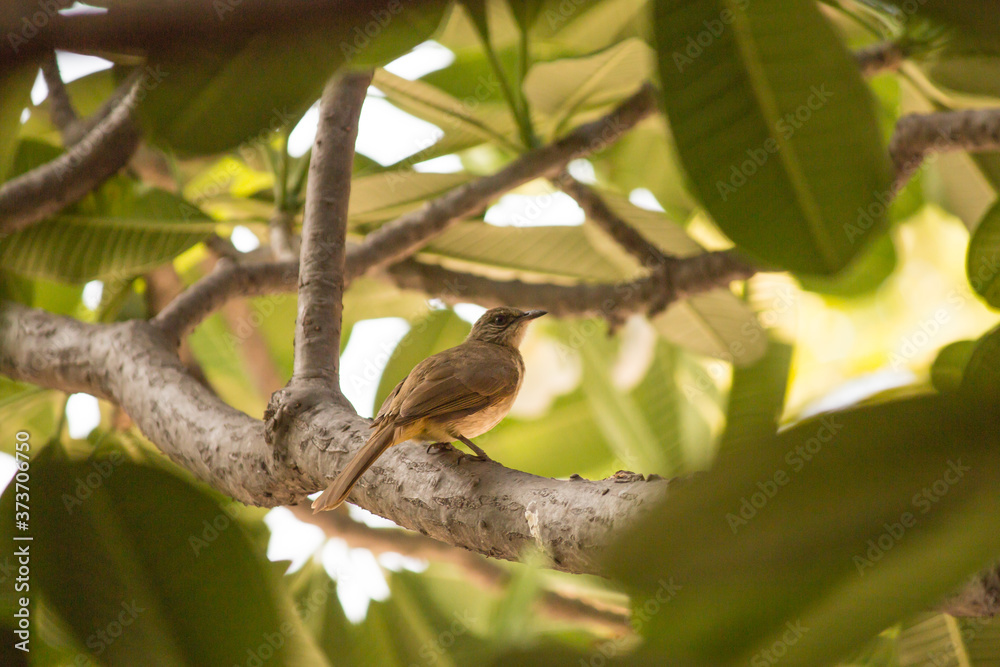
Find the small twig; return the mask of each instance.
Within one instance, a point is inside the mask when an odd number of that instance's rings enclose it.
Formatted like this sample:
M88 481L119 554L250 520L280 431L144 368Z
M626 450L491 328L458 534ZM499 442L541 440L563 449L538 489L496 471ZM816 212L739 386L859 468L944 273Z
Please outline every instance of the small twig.
M862 48L855 52L854 56L862 75L866 77L870 77L883 72L894 71L898 70L907 55L903 47L896 41L885 41Z
M51 216L66 206L79 200L125 166L138 147L140 136L131 116L142 81L133 77L124 98L107 117L102 120L77 143L55 160L30 171L0 186L0 235L17 231Z
M898 192L931 154L957 151L982 152L1000 150L1000 110L995 108L906 115L898 120L895 131L889 145L889 151L896 170L896 178L893 186L894 192Z
M470 581L487 590L502 591L510 584L511 576L507 570L482 556L438 541L414 532L391 528L373 528L355 521L341 511L314 514L307 504L287 506L298 519L322 528L328 537L344 539L351 547L365 548L376 554L391 552L415 558L446 563L461 569ZM569 598L552 591L541 591L538 602L539 611L552 618L572 623L581 623L620 635L631 633L627 611L621 608L602 607L598 603Z
M55 52L51 52L42 61L41 68L48 90L49 110L52 123L59 130L64 142L67 147L77 143L83 135L78 118L70 99L60 72Z
M296 327L293 381L301 379L320 379L332 387L338 387L339 353L345 277L346 237L355 141L357 137L360 113L372 76L371 70L361 73L350 72L331 80L324 90L320 104L320 117L310 166L304 215L299 269L298 312Z
M275 258L284 261L298 259L300 248L300 239L296 237L292 230L293 214L289 211L277 209L272 216L268 224L271 249Z
M579 204L589 219L598 225L620 245L637 259L646 267L651 269L664 264L671 259L629 224L612 211L594 190L574 179L564 170L555 180L556 184Z

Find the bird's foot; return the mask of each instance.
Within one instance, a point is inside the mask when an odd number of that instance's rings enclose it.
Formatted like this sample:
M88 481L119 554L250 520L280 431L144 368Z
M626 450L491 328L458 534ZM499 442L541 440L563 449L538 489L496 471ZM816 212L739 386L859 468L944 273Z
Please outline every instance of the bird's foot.
M450 442L435 442L427 445L426 451L429 455L432 451L435 453L441 453L445 451L456 451Z
M487 453L469 439L459 435L459 440L477 454L473 458L477 460L487 462L496 462L486 454Z

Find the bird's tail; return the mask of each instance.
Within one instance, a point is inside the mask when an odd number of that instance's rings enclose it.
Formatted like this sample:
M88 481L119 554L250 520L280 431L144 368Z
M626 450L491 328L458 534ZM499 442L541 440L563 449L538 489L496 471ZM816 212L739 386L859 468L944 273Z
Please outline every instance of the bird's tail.
M394 444L395 427L377 430L354 456L330 486L313 502L311 506L315 513L325 510L331 510L336 508L344 502L359 479L383 453L387 449Z

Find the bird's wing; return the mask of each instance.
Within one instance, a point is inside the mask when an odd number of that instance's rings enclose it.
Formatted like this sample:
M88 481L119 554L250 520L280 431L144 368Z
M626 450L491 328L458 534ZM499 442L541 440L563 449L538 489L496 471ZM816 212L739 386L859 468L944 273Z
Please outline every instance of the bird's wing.
M406 380L406 378L399 382L386 398L384 399L383 403L373 421L371 425L373 428L378 426L385 420L386 416L392 412L392 408L396 398L399 393L401 388Z
M517 350L508 350L488 343L478 344L467 343L428 358L413 369L398 394L399 410L395 423L399 425L422 418L461 414L470 414L491 405L498 395L506 395L517 390L521 372Z

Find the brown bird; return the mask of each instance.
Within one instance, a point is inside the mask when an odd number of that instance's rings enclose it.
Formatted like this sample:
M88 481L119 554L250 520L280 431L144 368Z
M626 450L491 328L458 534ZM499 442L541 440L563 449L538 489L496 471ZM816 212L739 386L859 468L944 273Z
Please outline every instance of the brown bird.
M442 447L455 440L459 440L477 453L479 460L490 460L486 453L469 439L489 431L507 415L518 393L524 373L524 363L518 348L524 337L528 322L545 314L542 310L523 311L508 307L490 309L480 317L463 343L434 355L417 364L386 398L372 424L373 433L336 479L311 505L315 512L334 509L344 502L355 484L384 451L396 444L412 439Z

